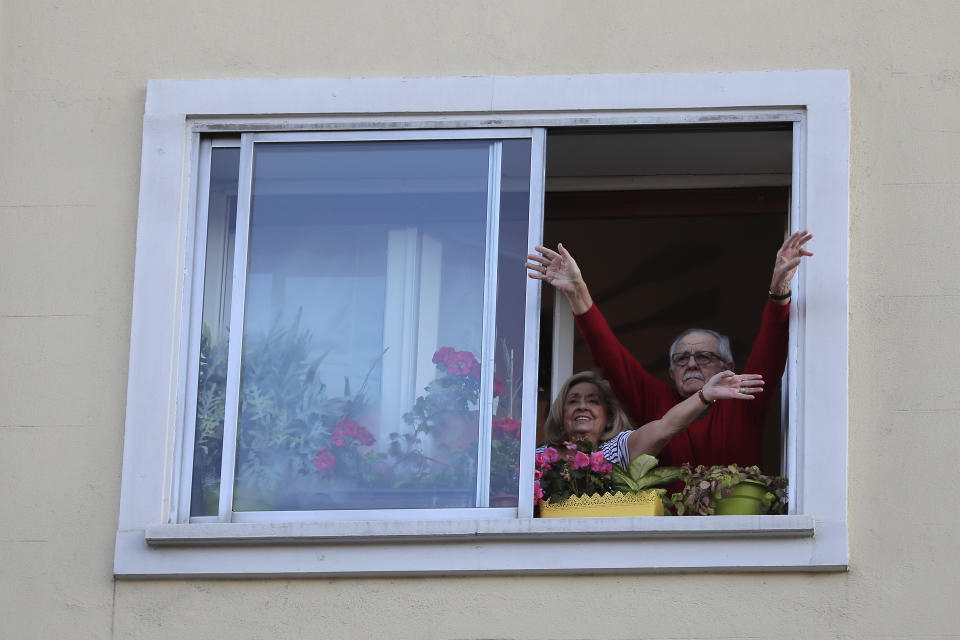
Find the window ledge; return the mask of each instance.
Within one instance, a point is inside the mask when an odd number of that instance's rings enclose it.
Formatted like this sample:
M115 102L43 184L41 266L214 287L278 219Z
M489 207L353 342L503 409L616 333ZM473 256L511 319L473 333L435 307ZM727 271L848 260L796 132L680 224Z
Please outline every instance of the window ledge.
M145 539L150 546L234 544L336 544L502 540L516 541L680 538L783 537L805 538L814 536L814 518L804 515L777 516L668 517L539 519L512 519L429 521L361 521L274 523L205 523L156 525L145 528Z
M368 577L459 575L604 574L716 571L844 571L847 566L844 527L839 523L808 515L762 516L531 519L471 519L448 521L357 521L164 524L118 530L114 574L121 579L155 578Z

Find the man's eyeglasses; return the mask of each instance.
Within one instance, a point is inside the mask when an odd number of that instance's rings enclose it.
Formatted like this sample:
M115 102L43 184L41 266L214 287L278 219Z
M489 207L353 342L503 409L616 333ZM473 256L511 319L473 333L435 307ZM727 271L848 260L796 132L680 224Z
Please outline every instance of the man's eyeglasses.
M721 356L715 353L707 351L697 351L693 353L686 352L675 354L671 356L671 361L673 366L678 367L686 365L692 356L697 364L702 366L707 365L715 360L722 361Z

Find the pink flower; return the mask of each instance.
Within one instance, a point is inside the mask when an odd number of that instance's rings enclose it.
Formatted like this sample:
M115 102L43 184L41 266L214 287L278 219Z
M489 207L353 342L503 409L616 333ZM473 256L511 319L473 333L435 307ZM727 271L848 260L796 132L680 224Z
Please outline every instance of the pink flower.
M543 454L535 454L535 467L541 470L546 471L552 468L550 464L546 460Z
M332 453L326 446L317 451L317 455L313 462L317 469L323 471L332 470L336 464L336 459Z
M571 469L581 469L590 466L591 460L589 455L581 451L577 451L570 460Z
M591 469L598 473L607 474L612 473L612 464L607 461L602 451L592 453L591 458Z
M543 459L546 463L551 464L558 461L560 457L558 451L553 447L548 447L542 452Z
M534 492L535 504L539 504L543 498L543 491L540 485L539 481L536 481L534 485Z
M597 451L591 454L590 467L595 472L606 474L612 472L612 465L606 461L605 457L602 451Z
M536 480L538 480L542 478L542 471L539 469L535 469L534 474L535 481Z
M576 451L578 450L578 446L574 443L568 441L564 443L565 448L570 451Z

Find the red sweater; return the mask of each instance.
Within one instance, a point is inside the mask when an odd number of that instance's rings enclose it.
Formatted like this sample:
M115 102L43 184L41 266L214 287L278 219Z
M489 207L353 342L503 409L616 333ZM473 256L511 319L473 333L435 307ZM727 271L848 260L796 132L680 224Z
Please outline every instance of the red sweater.
M658 456L662 465L720 465L737 464L744 466L761 465L762 429L768 407L778 390L785 366L789 326L789 305L780 305L768 300L762 316L761 328L742 373L762 373L766 389L753 400L722 400L711 406L706 415L692 422L687 429L673 437ZM660 418L674 405L682 400L674 387L650 375L616 338L595 304L589 310L575 318L579 330L586 342L594 362L599 366L620 401L639 426Z

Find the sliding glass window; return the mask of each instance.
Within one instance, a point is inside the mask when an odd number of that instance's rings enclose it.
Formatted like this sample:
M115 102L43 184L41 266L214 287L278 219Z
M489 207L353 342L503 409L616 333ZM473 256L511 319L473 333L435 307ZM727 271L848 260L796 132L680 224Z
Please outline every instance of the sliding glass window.
M531 227L539 224L539 197L531 198L531 174L542 169L531 130L321 134L259 133L228 140L201 141L197 177L197 230L191 334L192 354L184 452L190 452L189 512L194 520L246 521L303 515L310 518L475 517L479 507L490 516L516 517L520 506L521 440L534 437L533 410L524 428L524 347L530 327L523 263Z

